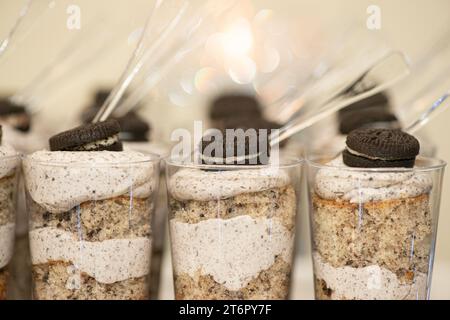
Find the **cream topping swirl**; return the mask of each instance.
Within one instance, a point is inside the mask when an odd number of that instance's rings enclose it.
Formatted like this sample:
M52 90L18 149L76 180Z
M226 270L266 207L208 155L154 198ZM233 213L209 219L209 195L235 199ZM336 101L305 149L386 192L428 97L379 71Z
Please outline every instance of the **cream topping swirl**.
M363 203L373 201L378 201L408 197L414 197L431 192L432 186L432 177L426 173L420 173L412 171L396 172L376 172L352 170L343 163L342 156L340 156L328 163L329 168L320 169L317 173L315 180L315 190L318 195L325 199L341 199L349 201L352 203Z
M290 181L286 171L278 168L248 169L224 171L204 171L197 169L186 168L178 171L170 178L168 185L169 191L173 197L179 200L189 200L206 201L229 198L240 194L258 192L287 185Z
M55 213L65 212L82 203L87 201L102 200L128 194L141 198L145 198L151 195L156 188L156 182L154 173L158 168L158 163L149 161L149 157L141 153L132 151L122 152L111 152L107 151L93 152L60 152L38 151L25 159L23 165L27 189L33 200L50 212Z

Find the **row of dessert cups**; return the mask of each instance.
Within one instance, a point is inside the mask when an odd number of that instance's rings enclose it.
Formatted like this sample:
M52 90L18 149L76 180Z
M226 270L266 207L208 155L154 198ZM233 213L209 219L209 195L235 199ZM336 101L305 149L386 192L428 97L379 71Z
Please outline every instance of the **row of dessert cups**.
M437 229L442 181L445 163L437 159L418 158L415 168L361 169L344 167L337 156L315 153L302 159L286 158L275 166L212 166L187 164L172 158L165 159L175 295L177 299L287 299L289 294L294 255L295 221L299 206L300 193L308 191L315 289L315 298L321 299L429 299ZM14 201L17 191L17 178L21 160L26 184L34 299L147 299L151 255L152 233L150 222L155 206L159 183L160 158L153 155L142 156L138 161L124 158L102 158L99 153L79 154L75 158L58 160L43 151L26 156L6 156L1 159L0 200L0 299L5 297L8 263L12 257L14 233ZM307 175L307 186L301 183L302 171Z

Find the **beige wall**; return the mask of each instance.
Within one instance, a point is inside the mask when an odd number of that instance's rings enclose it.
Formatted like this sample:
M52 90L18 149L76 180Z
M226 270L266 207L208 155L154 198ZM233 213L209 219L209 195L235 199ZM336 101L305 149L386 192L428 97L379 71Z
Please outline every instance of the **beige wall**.
M128 43L127 38L129 33L142 25L148 10L149 0L95 0L72 0L56 6L53 13L38 24L20 46L8 53L6 61L0 61L0 91L14 91L23 87L40 69L42 65L57 53L65 41L74 36L74 32L68 31L65 25L65 5L73 3L80 5L84 19L88 20L92 17L104 17L109 28L120 40L107 54L90 66L88 72L76 72L70 78L70 86L54 87L50 100L46 102L43 119L49 124L61 129L73 121L78 109L84 105L88 99L88 94L98 85L115 83L132 51L134 43ZM450 11L450 1L446 0L325 0L283 0L279 1L267 0L253 0L255 8L272 8L278 15L293 19L304 19L313 23L313 28L318 28L324 34L331 32L351 20L359 21L363 26L365 22L367 5L378 4L382 10L382 28L380 34L385 37L391 46L403 50L414 59L429 46L434 36L448 26ZM160 104L149 109L148 115L158 127L158 136L166 138L172 127L187 126L190 121L203 116L203 109L198 106L181 108L173 106L162 97L158 100ZM450 258L450 233L445 231L450 227L450 180L447 175L443 196L437 258L437 262ZM450 162L449 126L450 110L432 122L426 129L439 148L439 156ZM0 4L0 35L12 21L11 17L17 10L20 0L2 0Z

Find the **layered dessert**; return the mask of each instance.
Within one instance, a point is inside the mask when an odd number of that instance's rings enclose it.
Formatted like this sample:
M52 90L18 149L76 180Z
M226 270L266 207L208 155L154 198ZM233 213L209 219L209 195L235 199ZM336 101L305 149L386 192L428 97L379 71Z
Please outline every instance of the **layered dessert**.
M171 237L176 299L286 299L288 295L291 269L295 228L295 217L297 205L296 182L299 178L298 167L282 168L268 165L248 166L185 166L169 162L167 182L170 214L169 224Z
M312 213L311 218L313 237L313 255L316 298L337 300L348 299L379 300L404 299L427 299L428 285L433 236L433 218L430 202L430 193L433 187L433 181L430 173L413 170L415 158L419 152L419 143L415 138L398 130L378 129L362 129L351 132L347 139L347 147L343 154L320 168L315 174L312 191Z
M10 263L13 253L15 230L15 204L17 188L17 179L18 181L17 168L19 165L19 159L15 150L11 147L2 144L0 147L0 300L7 299L8 266ZM1 126L0 128L0 141L1 139Z
M16 213L16 235L14 243L14 254L9 265L9 278L8 299L15 300L21 300L30 299L31 287L31 273L30 258L28 242L28 222L25 205L25 196L22 177L19 177L18 195ZM4 139L5 143L11 146L21 154L27 154L43 148L47 145L47 139L43 138L44 134L35 126L40 124L33 120L35 116L29 113L27 106L12 103L10 97L0 97L0 123L2 126ZM48 130L47 125L44 130Z
M181 169L168 182L170 212L171 212L170 226L175 282L176 299L283 299L287 297L291 270L296 206L296 198L295 191L285 171L245 170L217 172L208 172L195 169Z
M158 184L159 162L137 151L122 151L122 145L118 137L120 128L115 120L83 126L50 138L51 151L37 151L24 160L24 167L30 219L30 243L33 278L33 298L59 300L71 299L90 300L135 300L148 298L148 277L150 269L151 235L151 214L154 207L154 199Z

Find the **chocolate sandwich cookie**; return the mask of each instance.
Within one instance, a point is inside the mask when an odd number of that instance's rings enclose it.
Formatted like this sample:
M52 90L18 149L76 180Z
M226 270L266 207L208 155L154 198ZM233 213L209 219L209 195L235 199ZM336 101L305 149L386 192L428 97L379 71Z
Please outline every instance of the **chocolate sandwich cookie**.
M96 92L95 95L94 99L95 105L96 106L99 108L102 106L109 96L111 94L112 90L110 89L101 89Z
M12 127L20 131L25 132L29 132L31 125L31 118L27 110L24 106L18 105L12 103L7 99L0 99L0 117L4 122L9 124Z
M270 131L274 129L279 129L282 127L280 124L263 119L265 118L253 117L233 117L225 120L223 129L231 128L252 129L266 129Z
M355 130L361 128L368 128L366 127L375 128L400 129L400 125L396 116L392 112L387 109L381 108L371 107L369 108L365 108L357 111L347 112L341 116L339 127L340 133L346 135Z
M269 121L263 118L253 117L247 117L249 118L241 117L234 117L225 120L223 128L220 128L221 130L229 128L234 128L248 130L248 129L263 130L267 130L268 134L271 135L275 129L279 129L283 126L275 122ZM288 143L288 139L280 143L280 147L284 147Z
M99 111L99 108L96 108L95 105L91 105L93 106L87 108L82 112L81 117L83 124L87 124L91 123Z
M348 136L346 143L347 147L343 154L343 159L345 164L351 167L372 168L384 168L401 167L410 168L414 167L415 160L420 150L420 145L418 140L414 137L400 130L390 129L360 129L352 131Z
M339 118L340 118L350 112L359 111L368 108L376 108L380 109L389 110L390 108L390 98L386 93L382 92L377 94L376 94L367 98L350 105L344 108L339 111Z
M205 135L200 144L200 155L202 164L209 165L265 165L269 163L270 153L269 133L254 129L246 130L238 127L238 129L232 129L216 130Z
M115 120L106 120L108 121L91 124L83 125L74 129L61 133L50 138L49 142L51 151L122 151L123 149L122 142L120 141L119 134L121 130L119 123Z
M213 120L220 120L235 117L255 117L262 118L262 112L260 104L256 98L252 96L248 95L240 95L225 95L221 96L212 102L210 110L210 118Z
M81 119L84 124L86 124L91 123L108 97L111 92L111 90L105 90L101 89L103 90L98 90L93 97L93 101L86 107L84 109L81 115Z
M137 114L135 112L131 112L123 117L116 119L119 123L121 128L120 137L121 141L136 142L149 142L149 136L151 129L150 125Z

